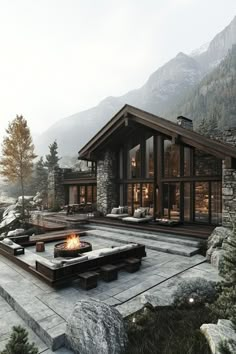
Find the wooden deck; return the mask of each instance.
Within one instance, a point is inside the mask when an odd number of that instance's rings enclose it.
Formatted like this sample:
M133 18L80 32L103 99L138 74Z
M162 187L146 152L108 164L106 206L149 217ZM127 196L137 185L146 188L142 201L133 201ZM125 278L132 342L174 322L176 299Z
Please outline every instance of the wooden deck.
M164 226L156 224L133 224L124 222L120 220L115 220L104 217L100 217L98 218L93 218L89 219L89 223L93 224L97 224L106 226L123 228L128 229L133 229L146 231L159 232L168 234L172 234L180 236L192 237L194 238L206 240L209 237L215 226L209 225L200 225L192 224L172 226Z

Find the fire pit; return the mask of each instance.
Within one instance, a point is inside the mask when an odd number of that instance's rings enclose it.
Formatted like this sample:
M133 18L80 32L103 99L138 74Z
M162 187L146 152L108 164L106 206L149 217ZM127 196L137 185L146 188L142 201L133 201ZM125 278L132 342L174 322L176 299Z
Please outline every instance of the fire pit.
M90 243L84 241L80 241L79 236L75 235L77 234L73 234L69 236L68 236L67 240L63 242L61 242L55 245L54 250L54 256L55 258L60 257L66 258L70 257L75 258L73 257L77 257L81 254L80 253L92 251L92 247Z

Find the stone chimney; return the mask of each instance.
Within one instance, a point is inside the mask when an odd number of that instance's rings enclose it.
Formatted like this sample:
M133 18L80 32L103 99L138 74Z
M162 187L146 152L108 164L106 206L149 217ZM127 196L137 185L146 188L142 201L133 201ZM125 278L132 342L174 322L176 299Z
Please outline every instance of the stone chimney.
M177 119L177 124L182 127L189 130L193 130L193 124L192 120L183 116L178 116Z

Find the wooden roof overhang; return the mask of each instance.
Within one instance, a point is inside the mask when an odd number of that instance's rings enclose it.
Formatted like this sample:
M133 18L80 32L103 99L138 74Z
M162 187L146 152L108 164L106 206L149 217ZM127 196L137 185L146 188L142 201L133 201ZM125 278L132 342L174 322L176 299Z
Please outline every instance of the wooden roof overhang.
M194 131L182 127L170 121L139 109L130 105L126 105L89 141L79 152L79 157L85 159L92 159L97 150L101 150L103 146L113 139L115 135L118 131L124 131L135 125L142 125L167 136L171 137L174 142L181 143L197 148L221 159L236 159L236 148L228 144L219 142L215 140L206 137Z

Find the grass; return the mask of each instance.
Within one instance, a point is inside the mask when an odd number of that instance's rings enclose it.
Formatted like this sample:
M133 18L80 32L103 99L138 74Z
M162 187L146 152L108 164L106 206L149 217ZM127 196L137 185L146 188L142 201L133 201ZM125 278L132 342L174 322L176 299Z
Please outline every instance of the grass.
M208 308L203 307L180 309L172 307L162 307L154 310L147 308L142 310L135 315L129 318L126 323L127 325L129 342L126 354L212 354L205 338L200 331L200 326L204 323L211 323L216 322L216 318ZM133 318L135 318L135 323L133 322Z

